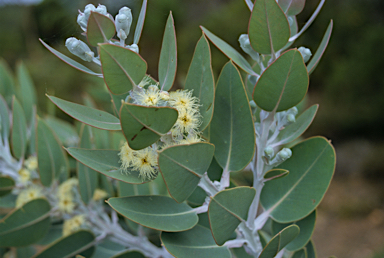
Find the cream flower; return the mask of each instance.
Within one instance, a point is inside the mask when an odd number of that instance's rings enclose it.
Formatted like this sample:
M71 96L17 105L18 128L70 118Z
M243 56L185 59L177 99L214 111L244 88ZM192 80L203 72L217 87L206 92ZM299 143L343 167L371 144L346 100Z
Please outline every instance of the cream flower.
M138 171L139 171L141 179L149 179L154 178L157 174L157 153L150 147L145 148L145 149L138 151L135 152L135 157L133 160L132 165L132 169Z
M16 200L16 208L18 208L30 201L44 196L42 192L42 188L38 186L34 185L20 192Z
M21 183L25 183L30 180L31 176L31 174L29 170L24 168L23 168L18 171L19 177L19 179Z
M77 215L72 218L65 221L63 225L63 236L67 236L79 230L84 226L85 222L85 215Z

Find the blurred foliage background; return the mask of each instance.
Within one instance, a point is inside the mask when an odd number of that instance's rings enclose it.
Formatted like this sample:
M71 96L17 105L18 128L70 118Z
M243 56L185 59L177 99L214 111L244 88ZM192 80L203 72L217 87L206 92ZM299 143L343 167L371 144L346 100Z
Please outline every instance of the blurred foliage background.
M306 46L315 52L325 31L330 19L334 19L334 28L330 43L318 67L311 77L308 104L319 103L320 107L317 117L306 136L323 135L332 140L338 155L335 179L319 211L320 217L315 234L319 258L334 254L340 257L384 257L384 194L382 187L384 180L384 100L384 71L384 61L382 49L384 45L384 2L379 0L329 0L325 4L319 16L306 33L297 40L295 47ZM43 94L47 93L70 101L81 102L86 91L100 104L108 108L110 101L104 93L103 80L82 73L63 63L42 46L38 40L40 38L56 49L75 59L64 46L66 38L74 36L85 41L76 23L77 9L83 10L85 5L89 3L106 5L110 14L115 15L123 4L131 8L135 19L137 19L142 0L102 0L96 1L46 0L34 5L9 5L10 1L0 0L0 55L13 70L18 60L23 60L27 66L36 85L41 113L55 113L66 120L70 119L51 105ZM173 12L178 40L178 75L175 86L182 88L195 45L201 34L200 25L204 26L240 51L237 37L246 32L249 12L243 0L197 0L191 1L169 0L149 1L146 21L139 46L141 55L148 63L150 75L157 79L157 66L165 23L170 10ZM214 73L217 78L221 68L228 59L211 45ZM319 1L307 1L305 9L298 17L299 28L309 18Z

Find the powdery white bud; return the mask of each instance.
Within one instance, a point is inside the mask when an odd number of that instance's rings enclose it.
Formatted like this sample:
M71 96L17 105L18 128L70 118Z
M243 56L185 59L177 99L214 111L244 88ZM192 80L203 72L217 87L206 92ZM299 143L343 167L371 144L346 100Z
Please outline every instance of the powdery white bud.
M108 16L108 14L106 6L99 4L95 11L103 15Z
M91 62L93 60L94 56L94 52L90 50L90 49L87 44L82 41L77 39L73 37L67 39L65 45L71 53L79 57L85 61Z
M288 114L287 117L286 116L288 122L290 123L294 123L296 120L295 121L295 116L292 114Z
M291 157L292 153L292 151L288 148L283 148L277 155L279 156L282 161L286 160Z
M139 48L137 44L133 44L129 46L126 47L129 49L137 53L139 53Z
M80 26L83 31L86 31L87 27L88 20L90 15L92 11L96 11L96 7L92 4L89 4L85 6L84 13L83 13L79 11L79 14L77 18L77 22Z
M300 52L304 60L304 63L308 62L308 61L312 55L311 51L310 50L310 49L303 47L299 47L298 51Z
M248 34L243 34L239 37L239 41L240 45L244 52L248 54L254 61L258 62L259 60L259 53L258 53L255 51L253 49L250 44L250 42Z
M274 155L274 151L272 147L269 146L265 148L264 151L265 156L269 159L271 159Z
M128 37L130 29L132 22L132 16L131 9L127 7L122 7L124 8L121 8L115 18L115 23L117 34L117 35L120 39L124 40Z

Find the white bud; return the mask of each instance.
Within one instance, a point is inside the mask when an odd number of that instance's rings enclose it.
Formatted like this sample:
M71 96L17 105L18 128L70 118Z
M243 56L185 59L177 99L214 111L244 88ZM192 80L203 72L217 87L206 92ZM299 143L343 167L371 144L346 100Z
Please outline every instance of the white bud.
M295 116L292 114L288 114L287 117L286 116L288 122L290 123L294 123L296 120L295 121Z
M271 159L274 155L274 151L272 147L269 146L265 148L264 151L265 156L269 159Z
M286 160L291 157L292 153L292 151L288 148L284 148L277 154L280 158L280 159L284 161L285 160Z
M90 15L92 11L96 11L96 7L92 4L88 4L85 8L84 13L80 12L77 18L77 22L80 26L83 31L86 31L87 27L88 20Z
M116 31L118 32L117 35L120 39L125 40L129 34L130 29L132 22L132 16L131 9L128 8L128 7L124 7L119 10L119 14L116 15L115 20Z
M137 53L139 53L139 48L137 44L133 44L129 46L128 44L127 48Z
M305 63L309 60L312 55L311 51L310 50L310 49L303 47L299 47L298 51L300 52L304 60L304 64Z
M108 14L106 6L99 4L95 11L103 15L108 16Z
M77 39L73 37L67 39L65 45L71 53L79 57L85 61L91 62L93 60L94 56L94 52L91 51L87 44L82 41Z

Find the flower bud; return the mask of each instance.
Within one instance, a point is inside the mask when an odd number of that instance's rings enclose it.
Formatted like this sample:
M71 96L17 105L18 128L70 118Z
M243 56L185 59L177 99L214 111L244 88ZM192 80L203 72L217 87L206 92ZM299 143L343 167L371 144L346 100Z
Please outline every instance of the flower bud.
M265 148L264 151L265 156L269 159L271 159L274 155L274 151L272 147L269 146Z
M139 53L139 48L137 44L133 44L129 46L128 44L127 48L137 53Z
M304 63L308 62L308 61L312 55L311 51L310 50L310 49L303 47L299 47L298 51L300 52L304 60Z
M277 153L279 154L277 154L282 161L284 161L291 157L292 153L292 151L288 148L284 148L279 152Z
M243 51L249 55L254 61L259 62L259 53L258 53L255 51L253 49L250 44L250 42L248 34L242 34L239 38L239 42L241 47Z
M79 57L85 61L91 62L93 60L94 56L94 52L91 51L87 44L82 41L77 39L73 37L67 39L65 45L71 53Z
M95 11L103 15L108 16L108 14L106 6L99 4Z
M83 31L86 31L87 27L88 20L90 15L92 11L96 11L96 7L92 4L88 4L85 8L84 13L80 12L77 18L77 22L80 26Z
M131 9L127 7L124 7L119 10L119 14L116 15L115 19L115 23L117 34L117 35L120 39L124 40L128 37L130 29L132 22L132 16Z
M295 121L295 116L292 114L288 114L287 117L286 116L288 122L290 123L294 123L296 120Z

